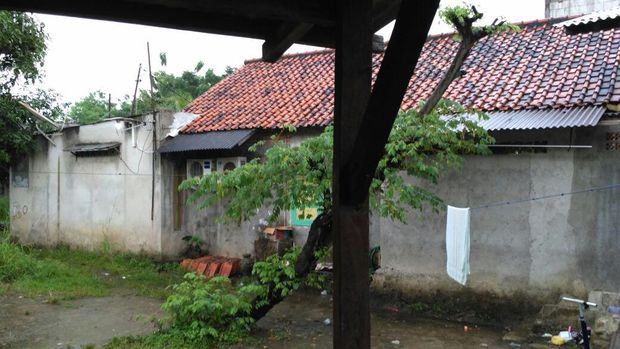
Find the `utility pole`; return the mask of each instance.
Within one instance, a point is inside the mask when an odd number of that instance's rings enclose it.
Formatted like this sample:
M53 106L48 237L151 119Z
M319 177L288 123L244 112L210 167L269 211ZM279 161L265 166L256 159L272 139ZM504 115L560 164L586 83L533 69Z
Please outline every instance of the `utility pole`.
M111 93L109 93L108 98L108 118L111 118Z
M134 92L131 109L131 115L136 115L136 102L138 86L139 82L141 82L140 78L141 70L141 64L140 62L137 74L137 77L135 81L135 87Z
M157 118L155 108L154 92L153 88L154 82L152 73L150 53L150 46L148 41L147 43L147 51L149 72L150 84L151 106L153 121L152 138L153 142L152 149L152 184L151 207L151 220L155 219L154 218L154 202L155 186L156 163L157 135Z

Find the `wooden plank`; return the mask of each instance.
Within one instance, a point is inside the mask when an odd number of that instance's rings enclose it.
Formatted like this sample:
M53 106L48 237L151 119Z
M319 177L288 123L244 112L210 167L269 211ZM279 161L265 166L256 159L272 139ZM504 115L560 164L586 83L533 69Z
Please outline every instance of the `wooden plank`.
M262 46L262 55L264 61L271 62L275 62L283 55L285 51L302 38L313 26L313 24L305 23L283 23L273 35L266 39Z
M370 27L371 21L371 0L338 0L339 22L336 33L334 144L334 173L333 180L334 202L334 305L333 340L334 348L343 349L370 349L369 279L368 270L368 239L369 225L367 200L354 203L343 189L349 179L349 174L344 171L344 166L354 149L354 142L370 92L372 55L371 50L372 32Z
M172 8L179 8L206 13L216 13L246 17L250 18L269 19L291 22L301 22L329 26L335 25L335 3L331 0L216 0L124 0L126 1L154 5L160 5Z
M375 32L379 30L385 26L394 19L395 19L398 12L399 7L401 3L401 0L375 0L373 5L373 9L372 30Z
M430 0L425 2L403 1L400 7L394 29L379 72L354 144L355 149L364 150L353 152L346 166L350 179L347 183L347 195L355 202L360 202L367 198L368 190L378 163L384 152L384 148L411 77L424 44L434 16L439 4L439 0Z
M316 24L309 31L294 42L314 46L335 47L336 36L335 21L335 2L330 0L260 0L228 0L224 1L208 0L201 1L189 0L110 0L106 1L42 0L3 0L0 4L0 9L7 9L114 21L210 33L260 39L268 39L285 23L305 23ZM374 0L373 11L377 12L372 26L382 26L393 18L395 5L401 0Z
M249 38L264 39L273 29L273 22L265 19L243 20L236 16L213 13L207 13L179 8L172 8L155 5L141 4L124 0L96 1L50 0L3 0L0 4L0 8L5 9L52 14L122 22L210 33L216 34L240 36Z

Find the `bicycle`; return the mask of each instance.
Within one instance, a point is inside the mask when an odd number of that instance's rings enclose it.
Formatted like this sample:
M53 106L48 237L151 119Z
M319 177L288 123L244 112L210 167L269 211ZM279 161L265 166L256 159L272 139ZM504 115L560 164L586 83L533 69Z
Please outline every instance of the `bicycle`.
M581 328L581 334L572 335L574 341L578 344L583 344L583 349L591 349L590 344L591 334L591 330L589 330L585 319L585 311L591 307L597 307L596 303L589 302L584 300L566 297L562 297L562 300L565 301L579 304L579 321Z

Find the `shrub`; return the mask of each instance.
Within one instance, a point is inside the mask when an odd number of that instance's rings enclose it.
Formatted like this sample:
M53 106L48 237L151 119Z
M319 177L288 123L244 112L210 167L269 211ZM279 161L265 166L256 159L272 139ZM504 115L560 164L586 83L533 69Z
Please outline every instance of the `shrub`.
M191 342L224 343L233 343L238 341L248 334L254 321L250 316L252 309L252 301L258 296L263 296L265 292L265 287L254 284L234 286L227 277L215 277L207 281L203 277L192 273L186 274L182 283L173 286L173 293L161 307L171 315L168 333L181 333L184 338Z

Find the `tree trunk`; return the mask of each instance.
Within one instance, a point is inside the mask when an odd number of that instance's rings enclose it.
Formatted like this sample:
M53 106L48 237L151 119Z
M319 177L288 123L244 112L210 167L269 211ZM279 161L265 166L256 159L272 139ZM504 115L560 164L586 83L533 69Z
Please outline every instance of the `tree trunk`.
M313 269L316 263L315 253L318 249L329 246L332 241L332 223L333 217L330 209L318 215L311 225L306 242L303 247L295 266L296 276L302 278L308 275ZM284 299L279 293L270 292L267 296L267 303L259 307L254 306L250 316L257 321L263 317L276 305Z
M453 80L459 75L463 64L469 54L475 43L475 40L473 40L468 37L463 37L460 43L455 57L445 74L421 109L419 113L420 116L424 116L430 113L435 107L442 97L445 92L448 88Z

